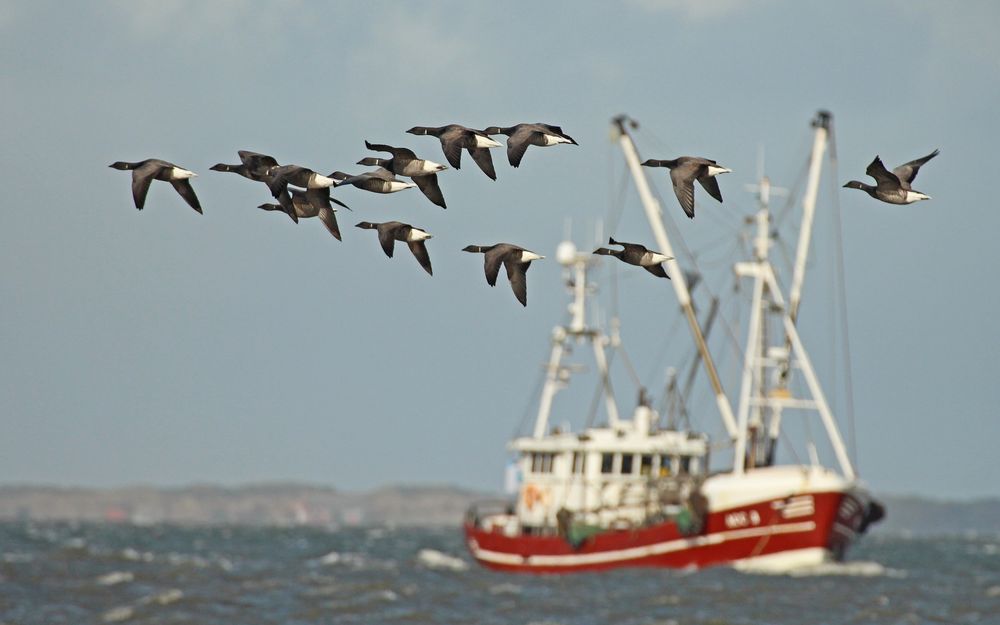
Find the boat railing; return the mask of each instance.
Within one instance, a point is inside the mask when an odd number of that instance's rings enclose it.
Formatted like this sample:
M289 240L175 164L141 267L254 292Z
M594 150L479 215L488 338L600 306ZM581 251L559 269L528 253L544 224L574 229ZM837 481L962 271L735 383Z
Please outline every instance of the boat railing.
M516 519L515 504L512 500L496 498L497 499L486 499L473 502L467 509L465 517L465 523L475 527L484 527L484 520L490 519L489 525L496 526L498 521L502 521L506 522L510 519Z

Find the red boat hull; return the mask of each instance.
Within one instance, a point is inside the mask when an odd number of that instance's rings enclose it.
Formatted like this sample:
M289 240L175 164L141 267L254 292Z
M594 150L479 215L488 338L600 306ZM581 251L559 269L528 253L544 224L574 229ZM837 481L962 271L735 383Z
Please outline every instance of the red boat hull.
M474 558L484 566L499 571L551 574L643 566L677 568L694 568L733 563L782 554L808 554L809 558L841 559L848 545L863 530L868 504L851 492L820 492L764 501L741 507L709 512L699 533L684 535L672 520L635 529L611 530L594 535L575 548L564 538L554 535L507 535L500 529L487 531L468 521L465 526L466 542Z

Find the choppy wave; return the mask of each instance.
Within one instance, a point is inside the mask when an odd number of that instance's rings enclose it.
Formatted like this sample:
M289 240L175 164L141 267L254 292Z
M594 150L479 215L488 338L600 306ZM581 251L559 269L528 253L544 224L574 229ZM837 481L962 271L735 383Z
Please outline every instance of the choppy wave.
M419 551L416 557L417 562L423 566L430 568L451 570L456 571L464 571L469 568L469 564L463 559L432 549L424 548Z
M151 562L155 559L155 555L151 552L145 551L141 552L131 547L127 547L120 552L121 557L125 559L125 560Z
M356 567L360 568L365 566L366 558L360 554L348 552L344 553L336 551L332 551L324 555L311 561L314 564L325 566L343 565Z
M776 570L766 567L755 567L751 565L739 567L740 572L758 575L773 575L778 576L801 577L837 576L856 577L879 577L902 578L906 577L905 571L889 568L877 562L871 561L852 561L850 562L831 562L799 567L787 570Z
M112 623L125 621L133 617L135 613L134 608L126 605L127 606L117 606L108 610L102 614L102 621L106 623Z
M308 565L312 566L333 567L344 567L359 570L390 570L398 568L397 561L390 559L377 558L358 552L348 552L332 551L320 557L308 561Z
M174 603L184 597L184 593L179 589L172 588L165 591L141 598L137 603L139 605L146 605L150 604L167 605Z
M99 576L96 581L98 585L105 586L112 586L133 581L134 579L134 573L127 571L115 571Z
M494 585L489 588L490 593L494 595L518 595L522 594L524 590L522 586L510 583L502 583Z
M30 562L34 560L34 555L27 553L11 552L9 553L4 553L2 557L2 562L13 564Z
M994 622L1000 585L996 575L998 538L972 543L951 538L908 539L877 535L851 552L856 560L766 575L748 575L728 567L683 570L631 569L575 575L532 576L503 574L475 565L463 549L464 538L458 529L422 528L346 528L334 533L315 528L217 528L157 527L150 530L128 526L0 523L1 622L20 625L179 623L230 625L237 623L296 623L300 625L390 623L512 623L516 625L660 625L761 622L771 625L802 625L802 614L823 614L823 624L930 622L979 623ZM962 579L962 584L940 583L949 579ZM817 581L793 579L816 575Z

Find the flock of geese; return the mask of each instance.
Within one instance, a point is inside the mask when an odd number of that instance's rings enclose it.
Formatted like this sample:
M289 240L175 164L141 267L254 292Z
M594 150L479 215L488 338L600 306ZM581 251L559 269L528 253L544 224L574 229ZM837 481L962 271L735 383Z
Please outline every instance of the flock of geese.
M330 195L330 188L348 185L374 193L389 194L416 187L436 206L447 207L436 176L448 166L418 157L411 149L364 141L368 150L392 155L388 158L367 156L356 163L377 169L354 175L335 170L327 177L312 169L292 164L280 165L274 157L250 151L239 151L240 164L217 163L210 170L235 173L266 185L277 203L262 203L259 209L284 212L294 221L318 216L333 237L342 240L333 205L350 208ZM491 137L506 134L508 163L517 169L529 146L579 145L558 126L539 123L524 123L509 127L492 126L480 131L455 124L438 127L415 126L408 134L437 136L449 165L460 170L463 148L488 178L497 180L490 150L502 145ZM703 157L682 156L675 159L648 159L642 166L668 168L673 190L686 216L695 218L694 181L698 182L709 195L721 203L723 199L716 177L731 170ZM858 189L881 201L894 204L908 204L931 197L910 188L921 166L940 153L936 151L888 171L877 155L865 172L877 182L874 186L852 180L843 187ZM149 159L136 162L117 161L109 167L132 171L132 193L136 209L143 209L152 180L167 181L198 214L203 210L190 181L195 173L165 160ZM461 251L484 254L484 266L487 283L494 287L503 264L515 297L523 306L527 305L526 273L532 261L545 257L512 243L500 243L493 245L468 245ZM422 268L433 276L431 261L425 243L433 235L417 227L396 220L379 223L361 221L355 227L377 231L379 242L387 257L393 257L395 241L405 242ZM593 254L614 256L623 262L644 268L654 276L670 279L661 263L673 259L636 243L620 242L611 237L609 244L623 249L598 248Z

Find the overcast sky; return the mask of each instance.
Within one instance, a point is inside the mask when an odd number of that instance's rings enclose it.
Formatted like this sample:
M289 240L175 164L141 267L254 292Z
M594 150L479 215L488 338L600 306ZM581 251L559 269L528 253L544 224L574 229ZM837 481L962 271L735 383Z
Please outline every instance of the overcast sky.
M1000 125L1000 5L993 3L636 0L624 3L485 3L138 2L68 3L0 1L0 164L5 192L0 227L0 482L98 486L301 480L355 490L393 483L448 483L493 491L501 486L506 443L533 404L552 326L563 319L566 301L554 249L569 231L580 247L595 246L595 231L652 245L653 239L608 132L610 117L625 112L642 122L635 136L643 158L706 155L734 170L720 178L724 205L697 191L698 219L683 219L663 171L651 172L672 225L716 279L707 290L723 298L727 315L735 308L728 263L755 200L743 187L756 179L761 154L774 184L799 188L816 109L834 112L837 171L823 174L813 270L802 310L802 330L848 430L831 297L835 215L842 214L858 463L863 477L877 492L953 498L1000 496L995 457L1000 434L1000 303L996 276L1000 221L991 182ZM270 199L264 186L208 168L247 148L322 171L359 171L365 140L409 147L444 163L438 140L404 134L410 126L458 123L478 127L536 121L559 124L581 145L529 149L519 170L494 150L498 181L489 181L470 161L439 176L449 209L443 211L412 190L385 197L345 188L334 193L355 211L338 213L345 241L333 240L317 220L292 221L255 207ZM619 310L626 354L658 403L667 366L685 366L692 346L667 283L605 263L598 273L605 316ZM922 169L914 187L934 198L908 207L887 206L839 185L862 174L876 153L891 167L939 148L942 154ZM154 181L143 212L132 206L129 174L107 168L109 162L159 157L194 170L204 216L189 209L167 184ZM493 290L484 281L481 258L458 251L466 245L511 241L548 256L528 273L529 307L517 305L503 275ZM403 246L390 261L356 221L403 220L430 231L434 277L425 275ZM581 387L563 393L554 421L581 423L594 395L584 374ZM702 380L690 406L697 426L721 437L718 414ZM618 372L615 379L623 412L635 405L631 377ZM735 403L737 373L732 356L719 358Z

